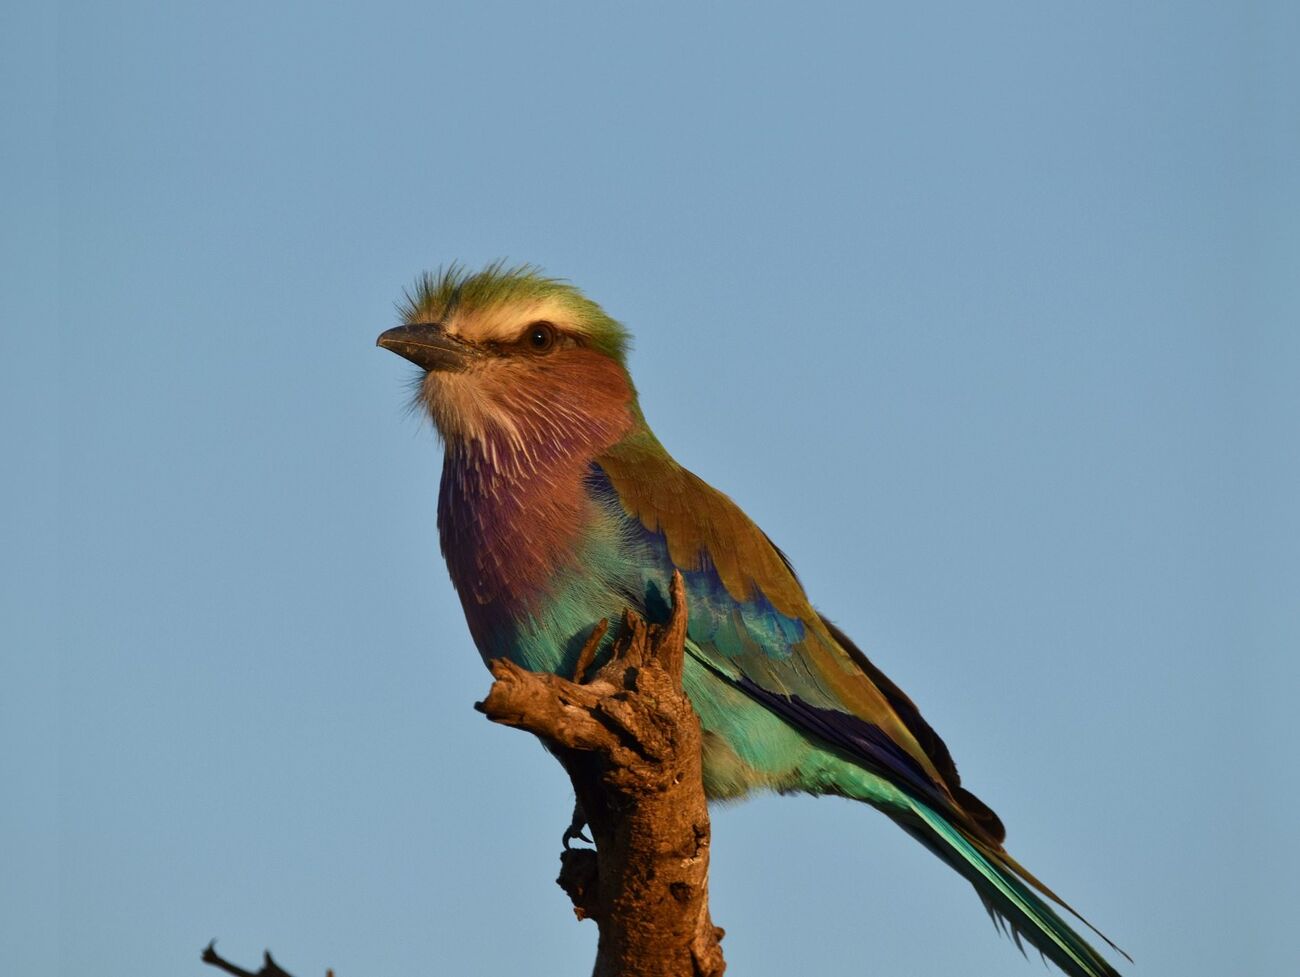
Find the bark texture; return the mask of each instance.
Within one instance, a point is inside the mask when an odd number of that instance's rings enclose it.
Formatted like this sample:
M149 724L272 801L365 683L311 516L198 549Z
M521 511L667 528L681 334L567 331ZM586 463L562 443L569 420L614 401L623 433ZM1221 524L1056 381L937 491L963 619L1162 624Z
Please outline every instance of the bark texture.
M670 621L661 628L627 611L610 660L587 679L604 627L600 626L587 642L572 680L527 671L505 660L494 660L489 666L496 680L480 709L493 721L531 731L546 742L570 774L582 817L590 828L597 849L566 849L558 882L571 897L578 917L595 919L600 931L594 977L719 977L725 969L720 943L723 931L712 923L707 905L710 826L701 775L701 732L697 717L682 688L687 605L681 577L675 573L671 591L673 606Z

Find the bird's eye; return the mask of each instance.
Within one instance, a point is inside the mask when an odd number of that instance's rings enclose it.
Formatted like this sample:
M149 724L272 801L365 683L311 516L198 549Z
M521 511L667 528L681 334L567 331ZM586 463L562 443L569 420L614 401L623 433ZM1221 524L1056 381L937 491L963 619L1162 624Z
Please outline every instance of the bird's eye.
M535 352L546 352L554 346L556 339L556 331L554 326L548 322L541 321L532 324L527 331L526 340L528 347Z

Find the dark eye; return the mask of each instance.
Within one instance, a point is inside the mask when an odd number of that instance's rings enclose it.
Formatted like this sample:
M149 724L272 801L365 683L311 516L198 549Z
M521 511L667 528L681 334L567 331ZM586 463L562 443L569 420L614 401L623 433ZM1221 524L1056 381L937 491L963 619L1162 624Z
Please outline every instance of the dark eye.
M548 322L541 321L532 324L528 329L526 336L526 342L529 348L536 352L544 352L552 348L556 340L556 331L554 326Z

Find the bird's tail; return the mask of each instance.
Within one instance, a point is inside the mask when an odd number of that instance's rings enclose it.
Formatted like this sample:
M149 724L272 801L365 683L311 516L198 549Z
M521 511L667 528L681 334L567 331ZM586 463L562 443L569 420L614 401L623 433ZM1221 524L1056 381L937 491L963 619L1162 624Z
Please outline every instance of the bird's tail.
M1005 853L973 840L934 810L919 801L910 800L910 810L892 812L896 821L973 885L996 924L1010 935L1023 952L1023 942L1027 942L1072 977L1119 977L1118 972L1037 893L1043 893L1077 916L1069 907ZM1114 944L1079 917L1116 951L1123 954Z

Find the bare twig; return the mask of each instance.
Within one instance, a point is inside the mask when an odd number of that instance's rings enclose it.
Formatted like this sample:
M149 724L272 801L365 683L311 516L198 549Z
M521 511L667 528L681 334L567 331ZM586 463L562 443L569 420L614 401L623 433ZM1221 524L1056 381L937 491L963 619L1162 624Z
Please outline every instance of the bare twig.
M215 950L215 939L204 949L201 960L236 977L292 977L273 960L269 951L264 952L262 968L255 973L239 967L222 958ZM333 970L327 971L327 977L333 977Z

